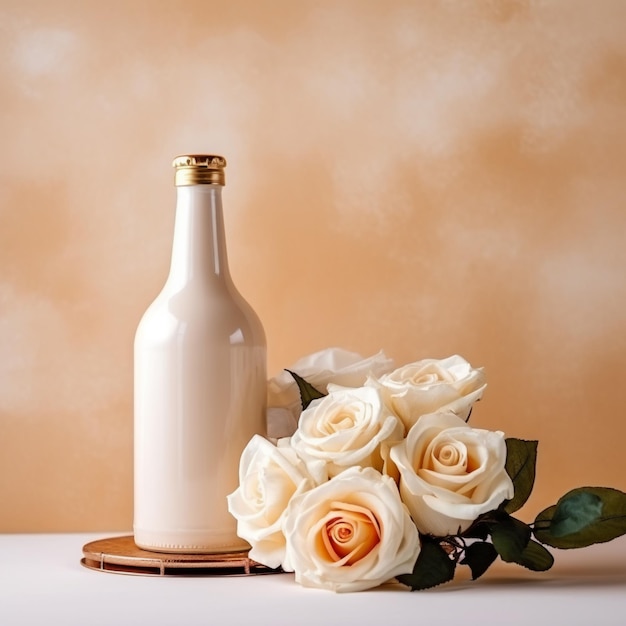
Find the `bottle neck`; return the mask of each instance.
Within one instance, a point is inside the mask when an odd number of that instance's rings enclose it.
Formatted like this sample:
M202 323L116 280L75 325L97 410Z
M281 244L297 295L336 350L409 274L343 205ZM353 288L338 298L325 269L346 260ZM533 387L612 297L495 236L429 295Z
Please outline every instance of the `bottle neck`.
M177 199L172 254L170 272L168 280L169 286L179 288L191 282L199 281L227 286L230 282L230 277L227 260L221 196L222 187L218 185L201 184L177 187Z

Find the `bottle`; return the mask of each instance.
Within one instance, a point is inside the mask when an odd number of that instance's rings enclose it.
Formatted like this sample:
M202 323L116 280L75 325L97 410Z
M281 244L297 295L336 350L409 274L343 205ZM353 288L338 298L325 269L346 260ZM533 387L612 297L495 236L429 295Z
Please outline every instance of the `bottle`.
M244 552L251 546L236 535L236 520L228 513L226 496L237 488L239 457L253 434L266 434L266 339L260 320L233 284L228 268L221 195L225 180L225 158L213 155L186 155L175 158L176 209L170 271L164 287L142 317L135 333L134 351L134 541L141 548L158 552L193 553Z

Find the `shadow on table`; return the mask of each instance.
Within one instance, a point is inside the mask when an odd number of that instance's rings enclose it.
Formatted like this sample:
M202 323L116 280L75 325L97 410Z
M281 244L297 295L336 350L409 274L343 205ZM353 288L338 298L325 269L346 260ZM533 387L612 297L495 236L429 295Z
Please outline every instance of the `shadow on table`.
M435 593L458 592L477 588L516 587L527 589L531 587L548 590L585 587L626 588L626 563L613 560L609 562L575 563L558 564L558 558L555 566L547 572L532 572L517 565L500 562L476 581L472 581L467 566L458 566L454 580L434 588L416 593ZM380 587L380 591L407 589L397 582Z
M592 586L615 587L626 587L626 563L608 563L604 565L600 563L583 565L567 565L544 573L524 572L504 576L500 573L490 576L489 572L482 578L477 581L468 581L467 586L479 584L484 586L531 585L548 586L552 588L559 587L588 587Z

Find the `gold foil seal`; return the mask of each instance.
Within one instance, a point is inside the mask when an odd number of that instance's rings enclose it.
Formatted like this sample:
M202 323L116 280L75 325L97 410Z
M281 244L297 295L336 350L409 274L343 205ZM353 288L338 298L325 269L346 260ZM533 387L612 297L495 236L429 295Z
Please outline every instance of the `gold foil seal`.
M182 155L175 158L172 165L176 168L175 177L175 186L182 186L202 184L218 185L225 186L225 178L224 169L226 165L226 161L224 157L217 155Z

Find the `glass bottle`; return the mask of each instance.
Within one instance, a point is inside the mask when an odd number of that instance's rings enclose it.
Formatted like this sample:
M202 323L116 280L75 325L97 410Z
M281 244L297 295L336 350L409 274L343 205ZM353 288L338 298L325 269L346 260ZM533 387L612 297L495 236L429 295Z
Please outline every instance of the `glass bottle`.
M140 548L165 552L202 553L236 552L249 549L249 545L236 535L236 520L228 513L226 496L237 488L239 456L252 435L266 433L266 339L260 320L233 284L228 268L221 197L226 160L216 155L185 155L174 159L177 198L170 272L162 290L145 312L136 331L134 347L134 540Z

